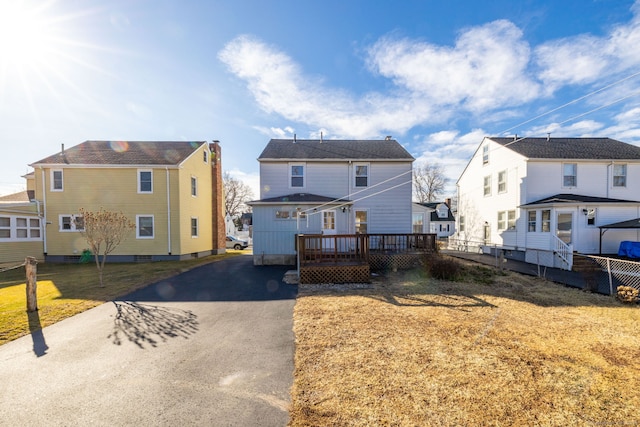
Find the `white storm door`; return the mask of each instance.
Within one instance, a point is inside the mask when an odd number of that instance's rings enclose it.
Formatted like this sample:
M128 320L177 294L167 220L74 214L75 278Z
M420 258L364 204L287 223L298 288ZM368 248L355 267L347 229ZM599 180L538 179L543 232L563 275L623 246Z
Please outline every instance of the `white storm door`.
M322 210L322 234L329 235L336 235L336 214L335 210Z
M556 230L556 234L558 238L568 245L572 243L572 224L573 214L565 212L558 212L557 215Z

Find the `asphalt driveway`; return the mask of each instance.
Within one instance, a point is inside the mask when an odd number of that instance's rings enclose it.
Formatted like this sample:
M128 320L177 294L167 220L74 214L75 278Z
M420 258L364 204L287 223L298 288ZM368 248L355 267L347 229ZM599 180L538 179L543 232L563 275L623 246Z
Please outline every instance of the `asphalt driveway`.
M297 288L282 282L286 267L254 267L250 256L244 255L206 265L137 291L119 300L107 303L0 347L0 426L32 425L162 426L189 425L224 426L285 426L288 421L289 392L293 381L293 310Z

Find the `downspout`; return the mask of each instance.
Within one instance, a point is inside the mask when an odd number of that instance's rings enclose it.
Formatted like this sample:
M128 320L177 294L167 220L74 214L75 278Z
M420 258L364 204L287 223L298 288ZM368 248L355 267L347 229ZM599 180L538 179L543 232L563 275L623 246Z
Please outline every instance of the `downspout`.
M42 211L42 215L43 219L41 223L41 227L43 231L43 253L46 257L48 251L47 246L47 231L46 224L47 226L46 203L46 195L45 178L45 174L41 165L40 168L42 180L42 192L43 196Z
M167 204L167 231L168 235L167 239L168 247L168 254L171 255L172 242L171 239L171 211L170 188L170 179L169 170L166 166L166 182Z
M614 163L612 160L611 162L608 166L607 164L607 169L606 188L606 197L609 198L610 181L610 177L612 169L612 167Z

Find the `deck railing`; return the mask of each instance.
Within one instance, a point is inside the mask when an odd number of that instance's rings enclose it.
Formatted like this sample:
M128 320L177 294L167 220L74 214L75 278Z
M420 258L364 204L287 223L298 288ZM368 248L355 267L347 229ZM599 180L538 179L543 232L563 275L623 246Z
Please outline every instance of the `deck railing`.
M437 234L429 234L409 233L407 234L366 234L344 235L307 235L301 234L297 236L297 248L300 265L317 264L328 264L364 263L369 261L369 256L376 253L393 254L430 252L436 251Z

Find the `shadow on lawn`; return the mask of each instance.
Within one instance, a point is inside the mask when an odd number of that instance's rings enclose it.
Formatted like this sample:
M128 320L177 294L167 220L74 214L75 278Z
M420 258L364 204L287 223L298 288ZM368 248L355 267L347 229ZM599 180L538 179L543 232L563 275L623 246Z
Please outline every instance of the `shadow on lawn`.
M114 321L114 329L108 338L112 338L114 344L121 345L123 340L127 339L141 348L145 348L145 344L155 348L160 342L165 342L169 339L179 337L186 338L198 331L199 323L196 316L193 312L176 308L158 306L127 301L113 301L117 311Z

